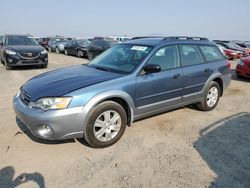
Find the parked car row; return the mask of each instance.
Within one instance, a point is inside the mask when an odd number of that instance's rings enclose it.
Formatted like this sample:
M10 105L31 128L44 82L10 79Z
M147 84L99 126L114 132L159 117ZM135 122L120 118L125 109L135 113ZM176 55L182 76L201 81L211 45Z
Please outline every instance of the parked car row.
M41 67L46 68L48 64L48 59L47 50L51 52L63 53L66 55L71 55L76 56L81 58L85 57L91 60L105 51L110 48L119 43L130 40L130 38L124 37L107 37L109 38L101 37L95 37L92 39L77 39L67 38L60 36L40 38L38 37L33 37L30 35L5 35L0 37L0 60L5 66L6 70L12 69L12 67L20 66L24 66L35 65ZM214 40L217 46L226 57L231 60L238 59L242 59L237 66L236 75L241 76L249 77L250 72L249 67L249 58L243 58L250 55L250 42L236 41ZM136 39L141 39L137 37Z
M220 49L224 54L226 56L231 60L235 59L239 59L243 57L246 57L250 55L250 47L247 46L250 45L246 42L236 42L228 41L218 40L214 40L214 41L218 46Z

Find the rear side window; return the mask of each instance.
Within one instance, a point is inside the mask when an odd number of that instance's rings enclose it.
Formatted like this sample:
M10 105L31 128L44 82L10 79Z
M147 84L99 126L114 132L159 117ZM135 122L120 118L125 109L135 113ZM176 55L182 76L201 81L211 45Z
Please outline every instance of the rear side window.
M180 45L180 49L182 60L183 66L187 66L199 64L205 63L199 51L199 50L196 45Z
M224 60L225 58L217 47L213 46L200 46L200 48L202 52L205 57L206 61L210 61L209 62L213 61L217 61Z

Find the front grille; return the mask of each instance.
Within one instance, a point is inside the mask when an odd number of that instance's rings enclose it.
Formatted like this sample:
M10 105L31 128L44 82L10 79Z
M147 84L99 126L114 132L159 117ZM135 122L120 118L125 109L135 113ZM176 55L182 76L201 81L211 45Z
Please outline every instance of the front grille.
M21 89L20 94L19 96L21 101L26 105L28 105L30 102L30 97L26 92Z
M28 53L24 52L26 53L19 53L18 55L23 59L35 59L39 57L40 55L40 53L32 53L26 52Z

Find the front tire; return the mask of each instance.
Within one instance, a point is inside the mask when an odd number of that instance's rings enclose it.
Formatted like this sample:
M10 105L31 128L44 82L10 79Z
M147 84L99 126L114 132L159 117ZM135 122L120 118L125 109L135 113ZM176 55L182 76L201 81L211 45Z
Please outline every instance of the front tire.
M81 50L77 50L77 57L82 58L83 56L83 52Z
M64 51L65 56L66 55L68 55L68 50L66 48Z
M46 63L45 65L41 65L41 68L45 68L44 69L48 67L48 65Z
M202 102L197 104L197 107L202 110L205 111L209 111L214 109L217 105L219 101L219 99L221 95L221 89L218 83L214 81L212 81L209 85L207 90L206 91Z
M92 52L87 52L87 56L90 61L93 60L94 57Z
M9 66L8 63L5 62L5 69L7 70L11 70L13 68Z
M56 53L58 53L59 55L60 51L58 47L57 46L56 49Z
M91 111L87 124L84 129L84 137L88 144L93 147L96 148L102 148L110 146L114 144L121 138L125 131L127 124L127 115L123 107L117 103L112 101L108 101L101 103L98 105Z

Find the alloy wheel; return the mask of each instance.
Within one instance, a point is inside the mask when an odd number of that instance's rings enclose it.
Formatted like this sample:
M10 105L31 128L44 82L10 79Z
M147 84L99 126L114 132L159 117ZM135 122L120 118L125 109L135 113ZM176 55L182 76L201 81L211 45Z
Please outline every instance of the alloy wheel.
M95 137L100 141L105 142L112 140L119 132L121 128L122 124L121 116L117 112L112 110L108 110L99 115L94 124L93 129Z

